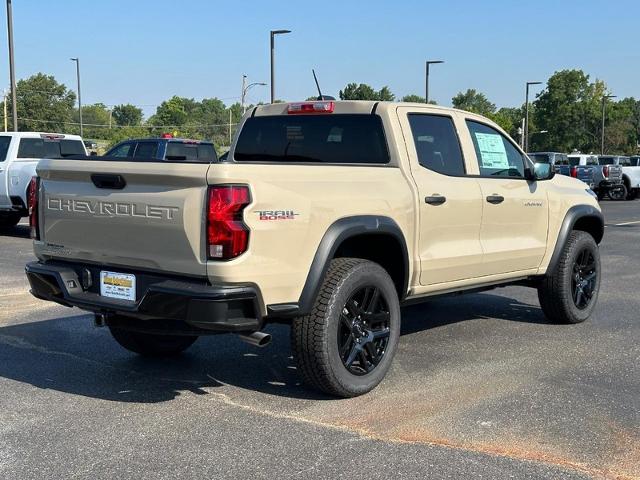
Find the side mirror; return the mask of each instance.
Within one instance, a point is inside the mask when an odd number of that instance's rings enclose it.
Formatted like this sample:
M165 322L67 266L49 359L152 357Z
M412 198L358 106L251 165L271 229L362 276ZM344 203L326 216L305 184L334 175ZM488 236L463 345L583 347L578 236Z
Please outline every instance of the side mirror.
M551 180L555 175L555 169L553 165L549 163L535 163L534 165L533 176L532 180L536 181Z

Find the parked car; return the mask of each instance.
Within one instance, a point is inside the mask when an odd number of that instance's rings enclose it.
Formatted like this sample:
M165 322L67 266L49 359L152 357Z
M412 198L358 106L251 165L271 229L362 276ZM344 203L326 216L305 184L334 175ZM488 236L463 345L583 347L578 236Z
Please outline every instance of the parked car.
M35 175L37 163L44 158L63 158L75 155L86 155L87 152L80 136L54 133L26 132L2 132L0 136L0 227L4 227L16 225L22 217L28 216L28 189L31 179Z
M551 152L541 152L537 153L529 154L530 158L533 154L534 161L544 161L545 158L552 162L557 173L579 179L589 186L592 190L595 186L593 179L594 173L590 165L598 165L596 156L586 155L575 155L570 157L566 154Z
M640 190L640 157L614 156L609 157L600 157L605 161L612 161L617 165L622 166L622 179L627 192L626 199L631 200L636 199Z
M424 104L359 101L309 101L256 106L245 116L225 162L212 163L192 159L167 166L164 161L103 161L103 157L87 157L87 161L45 160L38 166L32 219L35 253L38 260L25 266L32 293L39 298L95 312L96 324L108 326L115 340L126 349L145 355L172 355L187 349L200 335L234 332L253 345L267 344L270 338L262 329L268 322L289 323L297 371L308 385L335 396L354 397L375 388L389 370L400 337L401 303L424 301L439 295L481 290L512 284L536 287L543 313L553 322L578 323L587 320L596 305L601 278L599 247L604 231L603 217L593 192L578 180L557 175L548 163L532 163L512 139L491 120L472 113Z
M112 157L116 159L129 159L135 161L140 161L156 159L168 161L196 161L208 163L217 161L215 149L212 142L188 139L176 138L166 136L161 138L132 139L121 142L110 149L105 155L105 157Z
M594 169L594 183L598 183L595 190L599 199L603 198L606 194L613 200L626 200L628 192L627 188L623 180L622 168L619 164L620 156L612 156L602 155L598 157L599 169Z

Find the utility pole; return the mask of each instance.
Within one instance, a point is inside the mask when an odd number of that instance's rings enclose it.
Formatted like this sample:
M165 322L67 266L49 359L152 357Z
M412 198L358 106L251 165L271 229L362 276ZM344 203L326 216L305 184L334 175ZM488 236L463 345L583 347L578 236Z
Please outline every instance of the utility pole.
M537 82L526 82L525 108L525 113L524 136L524 145L523 150L528 153L529 145L529 89L530 85L537 85L543 82Z
M17 102L14 57L13 32L12 17L12 5L11 0L7 0L6 4L7 12L8 50L9 48L9 60L10 78L12 101L12 109L13 131L18 132Z
M440 64L445 62L441 60L436 60L434 61L426 61L425 64L425 103L428 104L429 102L429 79L430 65L433 64Z
M229 136L229 146L231 145L232 141L232 136L231 132L232 124L232 111L230 107L229 109L229 132L228 130Z
M606 100L611 98L615 98L618 96L612 95L603 95L602 100L602 117L601 140L601 154L604 155L605 151L605 116Z
M79 111L80 134L81 138L83 135L83 130L82 109L81 94L80 79L80 75L79 58L71 58L70 60L76 62L77 84L78 101Z
M242 77L242 81L241 100L241 110L244 115L245 111L245 92L247 75L243 74Z
M8 132L8 128L7 107L7 89L3 89L3 108L4 128L4 132Z
M292 32L289 30L270 30L270 62L271 100L272 105L275 101L275 82L274 63L275 51L274 36L281 34L287 34Z

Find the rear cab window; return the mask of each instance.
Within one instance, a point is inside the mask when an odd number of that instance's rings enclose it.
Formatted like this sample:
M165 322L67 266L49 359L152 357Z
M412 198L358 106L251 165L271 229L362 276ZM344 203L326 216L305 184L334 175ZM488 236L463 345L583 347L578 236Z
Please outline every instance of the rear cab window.
M202 162L207 163L215 162L217 159L214 147L211 143L189 142L183 142L169 141L166 147L165 160L172 161Z
M87 155L84 146L81 140L62 139L54 138L21 138L18 149L18 158L34 158L38 159L43 158L60 159L75 155Z
M525 161L523 155L516 148L509 139L493 128L482 123L467 119L466 123L471 135L476 154L481 177L500 177L525 178Z
M599 157L598 161L599 165L612 165L615 163L614 158L615 157Z
M234 158L236 162L307 163L353 164L389 164L389 155L384 134L382 122L379 116L371 114L326 114L324 115L279 115L251 117L245 121L235 147Z

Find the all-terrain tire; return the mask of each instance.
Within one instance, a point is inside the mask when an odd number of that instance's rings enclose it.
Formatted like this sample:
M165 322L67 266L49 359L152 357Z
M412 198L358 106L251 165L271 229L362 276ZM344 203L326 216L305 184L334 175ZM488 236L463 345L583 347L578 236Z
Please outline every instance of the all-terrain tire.
M562 251L561 256L554 270L547 273L538 287L538 295L541 307L546 317L553 322L574 324L583 322L590 316L597 302L601 278L600 256L598 246L591 235L582 231L572 231ZM577 273L575 266L580 257L585 251L591 253L596 272L595 281L590 289L592 295L587 305L580 309L576 304L575 297L575 287L572 283Z
M294 319L291 330L291 345L298 371L304 382L309 386L328 394L343 397L353 397L369 392L380 383L389 369L396 350L400 332L400 309L397 291L393 282L386 270L377 264L367 260L352 258L339 258L331 261L311 313L305 316ZM345 311L347 303L357 292L371 288L377 289L382 300L378 305L385 305L384 317L388 319L388 339L381 360L369 373L356 375L348 370L339 351L339 337L341 317Z
M610 190L608 194L610 199L615 200L613 201L618 201L627 200L628 190L625 184L624 183L618 187L614 190Z
M150 356L159 357L176 355L182 352L192 345L197 340L198 336L182 335L161 335L130 331L115 327L109 327L111 333L114 339L123 347L128 350L144 356Z

